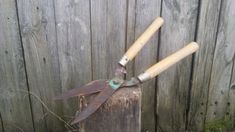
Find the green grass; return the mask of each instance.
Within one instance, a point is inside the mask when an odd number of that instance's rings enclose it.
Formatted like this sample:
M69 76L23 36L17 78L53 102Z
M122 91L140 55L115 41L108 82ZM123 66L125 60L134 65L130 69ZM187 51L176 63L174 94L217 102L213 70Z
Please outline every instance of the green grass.
M233 125L231 120L225 118L225 119L216 120L211 122L206 123L205 128L205 132L223 132L227 130L227 129L231 129Z

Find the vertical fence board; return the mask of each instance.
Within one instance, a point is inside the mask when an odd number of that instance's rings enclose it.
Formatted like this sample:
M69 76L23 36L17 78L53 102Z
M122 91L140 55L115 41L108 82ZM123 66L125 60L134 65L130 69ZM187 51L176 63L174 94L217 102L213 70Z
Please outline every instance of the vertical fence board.
M106 42L108 45L108 53L107 57L108 69L107 67L108 73L108 77L111 78L114 76L114 72L117 67L118 62L124 54L126 41L126 29L127 1L119 0L108 0L107 3L107 20L106 18L107 23L106 28L107 26L106 33Z
M222 4L220 21L217 39L214 58L213 61L212 71L211 76L209 90L209 97L207 107L208 107L206 119L207 124L208 122L212 123L217 120L226 120L226 119L229 115L228 111L227 110L230 105L228 104L229 98L229 90L232 73L233 61L234 61L235 45L234 46L235 40L234 42L235 35L234 30L235 32L235 12L234 14L235 1L231 0L224 0L226 1L222 1Z
M126 19L126 11L127 3L126 1L118 0L113 0L109 1L103 0L91 0L91 21L92 27L91 25L92 37L92 49L93 71L93 79L109 78L114 76L114 71L119 60L123 54L125 49L125 45Z
M150 0L137 0L136 3L136 13L135 34L135 38L138 38L152 22L155 18L160 16L161 2L160 0L154 0L148 1ZM142 125L141 127L142 131L155 131L155 101L155 81L153 78L152 80L147 82L143 84L142 88L142 114L141 118ZM136 57L134 66L135 76L136 76L144 71L156 62L157 58L158 38L158 33L155 33L155 34L151 39Z
M198 22L197 36L196 40L199 44L200 46L199 51L196 52L195 56L192 82L191 99L189 114L188 121L188 129L194 131L202 131L204 123L206 111L206 106L209 84L210 76L213 57L214 50L216 39L217 28L220 9L220 0L208 1L204 1L202 0L200 6L200 14Z
M1 117L0 126L4 125L4 130L8 132L15 131L34 131L33 124L30 107L29 97L27 93L27 84L26 80L24 60L21 43L20 38L18 23L16 8L15 6L16 4L14 0L1 0L0 3L0 109Z
M0 132L4 132L3 121L1 114L0 112Z
M90 20L90 8L89 1L79 0L73 1L75 0L61 0L55 2L56 27L57 31L57 36L58 50L60 65L60 73L62 89L62 93L63 92L76 87L79 87L87 83L92 80L91 61L91 43ZM70 99L64 102L64 106L63 111L65 117L73 117L78 109L78 101L75 97L75 99Z
M235 102L234 104L235 100L235 60L233 60L233 65L232 78L230 84L229 99L227 104L228 106L228 111L227 111L229 115L229 117L231 121L233 130L235 130Z
M18 0L17 3L19 15L19 19L21 31L25 57L27 74L28 75L29 85L30 91L37 96L47 105L49 109L55 113L60 115L62 114L61 103L53 101L53 96L60 94L60 83L58 63L58 59L56 41L56 35L54 15L54 6L52 0L47 1L25 0ZM48 110L43 107L39 100L32 96L32 106L34 118L35 127L35 131L64 131L62 123L55 117L51 115Z
M4 132L3 124L3 120L0 112L0 132Z
M160 75L159 76L158 81L157 106L157 110L158 122L157 129L163 131L185 131L186 112L189 86L191 66L191 57L187 57L187 58L183 60ZM198 0L185 1L177 0L172 1L170 0L163 0L162 11L162 15L165 20L165 26L163 26L161 34L160 51L159 56L160 60L172 53L181 48L188 43L194 40L194 36L196 24L196 20L198 11Z
M135 40L135 22L136 18L135 20L136 14L136 0L127 0L128 2L127 13L126 34L126 50L128 50L128 48L132 45ZM134 76L134 58L133 61L129 62L126 67L127 73L127 79L128 79Z
M107 53L108 49L108 45L106 41L106 32L107 28L106 27L107 23L106 18L108 12L107 11L107 0L90 0L91 4L91 27L92 45L92 65L93 79L96 79L107 78L107 64L108 66L107 58L108 54Z
M90 6L91 12L91 35L92 41L91 39L92 45L92 65L93 79L111 78L114 76L114 72L119 60L122 56L124 52L125 48L126 34L125 35L126 29L126 20L127 2L122 0L92 0L90 1L91 7ZM85 122L81 124L81 127L82 131L88 131L92 129L89 125L89 120L87 123ZM108 127L104 129L106 131Z
M34 0L1 0L0 5L0 126L0 131L66 131L65 124L52 115L34 96L27 96L27 90L38 96L51 110L69 122L78 109L77 98L66 101L54 101L52 97L75 87L79 87L95 79L112 78L117 64L124 53L154 19L162 14L165 21L160 35L156 33L135 59L127 65L127 78L138 75L157 61L157 56L160 60L179 49L194 39L200 44L200 49L195 55L193 64L192 57L189 57L160 75L157 82L152 80L142 85L142 131L185 131L185 125L189 131L203 131L209 124L220 120L224 121L228 120L235 128L235 55L235 47L234 43L235 33L235 14L234 10L235 4L234 0L217 0L213 1L193 0L189 1L173 0L62 0L44 0L40 1ZM192 85L190 90L190 76L192 72ZM201 15L197 16L199 10ZM198 25L196 25L198 16ZM200 2L200 10L198 7Z

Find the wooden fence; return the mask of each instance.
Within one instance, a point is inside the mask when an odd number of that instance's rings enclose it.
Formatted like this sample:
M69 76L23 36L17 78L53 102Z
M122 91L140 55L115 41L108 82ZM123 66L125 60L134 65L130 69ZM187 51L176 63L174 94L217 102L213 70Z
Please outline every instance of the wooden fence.
M162 16L165 21L164 25L161 29L148 43L132 63L128 64L128 78L143 71L148 67L192 41L197 41L200 45L200 49L193 57L189 57L160 75L156 79L143 84L142 89L142 131L146 132L163 131L183 131L187 130L200 131L218 126L235 127L235 70L234 66L235 40L235 0L229 0L0 0L0 131L8 132L15 131L35 132L52 131L66 131L64 123L57 119L51 112L58 114L68 121L77 109L78 104L76 99L63 102L53 100L54 96L62 92L84 84L94 79L109 78L113 77L116 64L125 51L133 42L157 16ZM28 96L27 91L31 91L31 96Z

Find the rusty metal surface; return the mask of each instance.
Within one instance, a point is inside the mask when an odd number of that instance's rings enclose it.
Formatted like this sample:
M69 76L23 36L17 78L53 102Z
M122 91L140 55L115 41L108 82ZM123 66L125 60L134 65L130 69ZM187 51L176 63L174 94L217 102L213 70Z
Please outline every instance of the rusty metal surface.
M66 92L59 96L55 97L55 100L62 100L62 99L64 100L72 97L84 95L95 93L102 91L108 83L108 81L106 80L97 80L93 81L81 87L72 89Z
M124 76L127 72L125 68L126 67L121 66L123 65L118 64L116 69L115 70L115 77L121 79L125 78L124 77Z
M122 86L120 87L129 87L137 85L141 83L141 81L137 78L133 77L129 80L124 82Z
M141 82L135 78L130 79L132 80L127 81L123 79L125 74L126 74L126 70L123 66L119 65L118 65L115 71L115 76L113 79L109 80L97 80L93 81L88 84L81 87L70 90L66 92L59 96L55 97L56 100L62 99L66 99L71 97L85 95L100 92L94 99L74 120L71 124L75 124L85 119L92 114L105 102L110 98L117 89L123 87L136 85Z
M85 119L92 114L105 102L106 102L106 100L110 98L116 90L112 88L108 85L106 85L106 86L94 99L81 113L77 116L71 124L72 124L72 125L77 123Z

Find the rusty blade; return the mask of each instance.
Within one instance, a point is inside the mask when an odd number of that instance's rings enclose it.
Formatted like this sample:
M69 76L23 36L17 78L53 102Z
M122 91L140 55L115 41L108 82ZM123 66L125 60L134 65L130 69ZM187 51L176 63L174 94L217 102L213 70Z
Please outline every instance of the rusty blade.
M97 95L91 103L78 115L71 124L72 124L72 125L77 123L85 119L96 111L106 100L110 98L116 90L112 88L108 85L102 90L103 91L98 94L100 95Z
M139 84L142 83L138 78L134 77L132 77L129 81L125 81L122 85L122 87L131 87Z
M81 87L72 89L66 92L59 96L57 96L56 95L55 100L59 100L63 99L64 100L69 98L72 97L84 95L90 94L102 91L108 83L107 80L96 80L94 81L93 81Z

